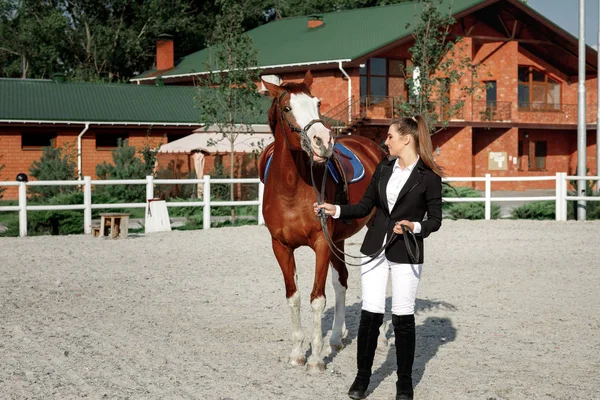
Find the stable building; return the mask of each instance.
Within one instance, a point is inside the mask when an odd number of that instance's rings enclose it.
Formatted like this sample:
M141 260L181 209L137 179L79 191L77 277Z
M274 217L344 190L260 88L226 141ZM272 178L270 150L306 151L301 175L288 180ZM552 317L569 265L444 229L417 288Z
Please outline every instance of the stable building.
M466 73L463 80L481 84L487 88L466 99L461 111L447 117L448 126L432 137L437 159L449 176L528 176L553 175L557 172L575 173L577 161L577 128L578 40L519 0L445 0L442 6L457 19L451 31L453 37L461 37L460 49L479 65L477 77ZM411 30L421 11L417 3L407 3L276 20L247 32L256 46L264 79L277 83L284 81L301 81L306 71L310 69L314 77L312 92L321 99L323 116L340 122L339 133L367 136L378 142L383 141L388 126L395 116L397 102L407 101L408 93L404 72L410 64L410 49L414 42ZM160 40L157 49L157 67L131 80L141 86L159 81L169 86L187 86L207 75L206 64L211 49L205 49L177 60L173 60L173 41L166 36ZM597 52L588 46L586 50L587 130L587 160L590 174L595 174L597 88ZM553 182L494 182L494 190L538 188L551 188ZM449 87L450 103L459 101L460 84Z
M18 173L28 173L33 162L41 158L43 148L47 146L61 147L68 143L76 150L78 161L78 175L96 177L96 166L105 161L112 162L112 151L116 149L119 140L127 140L129 145L141 150L147 143L153 149L195 133L215 136L214 130L206 129L200 122L200 115L195 103L196 91L192 86L176 86L88 83L70 83L58 80L10 79L0 79L0 164L6 167L0 172L0 180L14 180ZM218 155L228 172L229 158L208 150L206 160L207 168L212 168ZM172 155L165 155L157 166L157 170L169 170ZM253 130L263 131L269 127L258 122L266 120L266 103L263 115L258 116ZM16 187L6 187L4 199L14 199L17 195ZM210 170L193 171L195 177L210 173ZM168 174L162 177L177 177L177 167ZM243 168L238 168L239 177L249 176ZM236 161L241 163L244 159L243 155Z

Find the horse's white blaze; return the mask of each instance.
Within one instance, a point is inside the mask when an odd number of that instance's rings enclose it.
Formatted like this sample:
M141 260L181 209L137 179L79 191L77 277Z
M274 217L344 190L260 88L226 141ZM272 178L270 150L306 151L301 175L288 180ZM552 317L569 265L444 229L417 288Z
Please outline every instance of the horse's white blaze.
M302 348L304 339L304 334L301 323L300 313L301 298L298 289L288 300L288 304L290 308L292 320L292 331L293 347L289 357L289 362L296 365L303 365L305 358Z
M332 275L332 282L335 294L335 305L334 318L330 343L331 348L338 350L343 348L342 339L347 334L345 322L345 306L346 288L339 282L339 274L332 265L331 269Z
M320 100L316 97L311 97L303 93L291 94L290 101L290 106L295 119L302 130L312 121L320 118L318 104ZM325 158L329 157L333 150L333 137L330 130L325 127L322 123L315 123L310 128L307 133L310 140L314 153L318 156Z
M313 311L313 332L311 346L312 350L311 355L308 360L308 367L310 372L319 372L324 370L324 363L322 355L323 344L322 329L322 318L326 303L326 298L322 296L314 299L311 303L311 307Z

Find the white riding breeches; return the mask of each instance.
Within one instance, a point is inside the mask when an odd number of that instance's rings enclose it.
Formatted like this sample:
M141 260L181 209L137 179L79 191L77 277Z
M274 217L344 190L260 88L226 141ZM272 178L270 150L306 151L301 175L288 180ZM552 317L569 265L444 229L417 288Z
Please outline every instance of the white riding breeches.
M392 281L392 314L397 315L409 315L414 314L416 295L422 271L423 264L402 264L389 261L385 256L385 252L382 252L379 256L361 267L362 305L362 309L370 312L384 314L385 312L386 296L388 277L391 273ZM364 262L370 258L364 257L361 262Z

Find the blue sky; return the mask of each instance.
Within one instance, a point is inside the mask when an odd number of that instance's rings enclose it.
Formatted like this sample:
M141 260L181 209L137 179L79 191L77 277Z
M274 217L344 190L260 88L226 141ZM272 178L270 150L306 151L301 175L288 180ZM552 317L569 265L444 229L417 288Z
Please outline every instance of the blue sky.
M578 37L579 27L579 0L528 0L528 5L562 28L576 37ZM585 40L588 45L596 47L598 40L598 12L599 0L585 0L586 6Z

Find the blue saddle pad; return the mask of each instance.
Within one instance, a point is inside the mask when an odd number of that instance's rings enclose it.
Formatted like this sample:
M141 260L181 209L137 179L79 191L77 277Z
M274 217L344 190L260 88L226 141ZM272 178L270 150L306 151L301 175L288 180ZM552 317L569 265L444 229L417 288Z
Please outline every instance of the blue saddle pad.
M339 143L334 143L334 149L338 150L344 157L349 159L352 165L353 169L353 176L349 177L348 183L354 183L362 179L365 174L365 170L363 165L353 152L345 146ZM333 178L336 183L340 183L340 174L332 160L327 161L327 166L330 174ZM268 159L266 163L265 170L265 175L263 181L266 181L266 178L273 156L272 154Z

